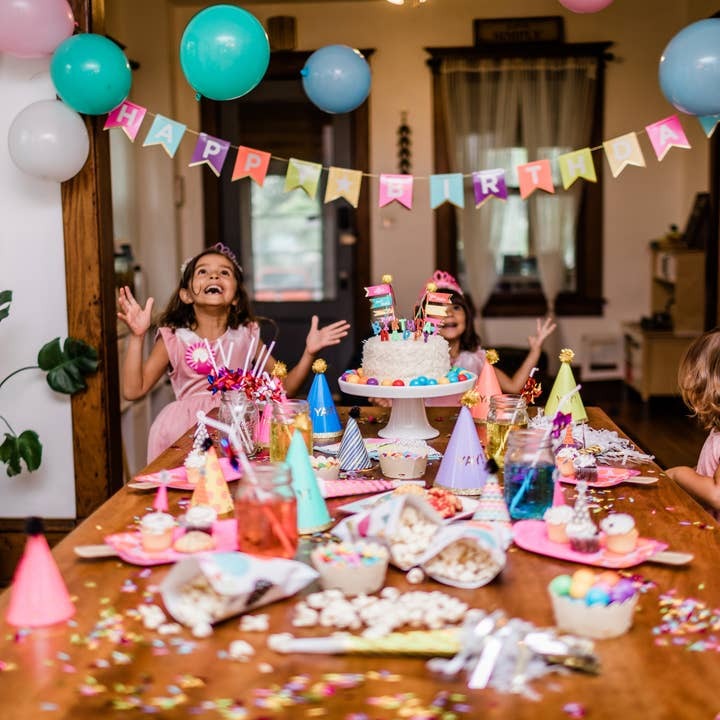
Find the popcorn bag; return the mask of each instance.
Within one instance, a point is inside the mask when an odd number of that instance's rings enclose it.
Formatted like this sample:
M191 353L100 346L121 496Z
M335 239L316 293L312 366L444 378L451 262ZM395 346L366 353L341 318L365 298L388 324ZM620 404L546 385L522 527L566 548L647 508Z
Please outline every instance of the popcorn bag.
M421 497L411 494L400 494L381 501L369 510L341 521L332 532L343 540L355 542L362 539L371 539L386 545L390 552L390 563L402 570L407 570L416 565L419 559L428 549L431 539L443 525L442 517Z
M496 523L472 522L458 523L442 527L432 539L429 547L417 563L428 576L441 583L461 588L472 589L486 585L500 573L506 564L506 550L511 540L511 533L508 528Z
M163 601L169 613L179 622L189 627L210 625L235 615L241 614L283 598L293 595L318 578L318 573L306 564L287 559L259 559L243 553L233 552L209 554L201 557L190 557L176 564L170 571L160 586Z

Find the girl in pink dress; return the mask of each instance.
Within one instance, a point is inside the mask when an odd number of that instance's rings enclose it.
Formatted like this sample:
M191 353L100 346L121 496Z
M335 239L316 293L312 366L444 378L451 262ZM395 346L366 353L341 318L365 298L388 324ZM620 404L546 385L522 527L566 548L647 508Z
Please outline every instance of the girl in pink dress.
M159 320L155 344L147 360L143 361L144 338L152 323L153 298L149 298L144 308L138 304L128 287L120 288L118 317L131 331L122 372L122 392L127 401L146 396L166 371L177 399L160 412L150 429L147 461L152 460L195 424L197 410L208 411L220 403L220 395L209 392L207 376L214 371L208 346L208 342L216 358L229 353L223 363L232 368L243 367L254 338L253 361L265 350L243 281L242 270L233 253L219 242L194 257L183 266L178 288ZM291 397L298 391L310 370L315 354L325 347L338 344L347 333L349 326L346 321L338 321L322 328L318 328L318 317L313 315L302 358L288 373L284 383L287 395ZM269 356L264 368L270 373L275 365L274 358Z

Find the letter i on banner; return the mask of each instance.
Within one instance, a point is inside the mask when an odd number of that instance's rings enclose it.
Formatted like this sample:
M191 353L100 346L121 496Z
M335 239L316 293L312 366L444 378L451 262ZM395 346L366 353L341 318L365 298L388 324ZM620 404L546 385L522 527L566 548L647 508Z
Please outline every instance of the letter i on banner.
M259 186L263 186L271 158L271 153L262 151L241 146L239 147L234 167L231 180L234 181L247 177L252 178Z
M446 202L449 202L460 208L464 208L464 191L463 176L460 172L450 174L439 174L430 176L430 197L431 209L435 209Z
M152 125L143 143L143 146L161 145L170 157L173 158L179 146L181 140L186 130L186 125L177 122L161 115L156 115Z
M472 172L473 182L473 186L476 208L480 208L483 204L493 197L503 200L507 200L508 196L504 169L492 169Z
M691 148L678 117L674 115L650 125L645 128L657 157L658 161L662 161L669 150L673 147L688 149Z
M128 101L125 101L109 113L103 128L105 130L112 128L118 127L122 129L131 141L134 141L136 137L146 113L146 108Z
M379 200L378 207L384 207L393 201L397 201L408 209L412 209L413 199L413 176L409 175L387 174L381 174L379 181Z
M597 178L591 153L590 148L585 148L569 153L562 154L558 158L558 162L564 189L568 189L578 178L582 178L591 182L597 182Z
M284 189L287 192L297 188L302 188L307 194L309 198L313 199L316 195L320 174L322 170L322 165L290 158L288 163L288 167Z
M346 199L353 207L357 208L358 206L361 187L362 175L361 171L346 169L334 167L330 167L329 170L324 200L325 204L341 197Z
M635 132L632 132L603 142L603 146L613 177L618 177L621 172L629 165L644 167L646 166L644 158L637 136Z
M205 164L208 165L215 175L219 177L228 152L230 147L230 143L221 139L208 135L205 133L200 133L199 137L194 150L189 167Z
M546 159L517 166L517 173L519 184L521 199L525 199L537 189L541 189L554 194L550 161Z

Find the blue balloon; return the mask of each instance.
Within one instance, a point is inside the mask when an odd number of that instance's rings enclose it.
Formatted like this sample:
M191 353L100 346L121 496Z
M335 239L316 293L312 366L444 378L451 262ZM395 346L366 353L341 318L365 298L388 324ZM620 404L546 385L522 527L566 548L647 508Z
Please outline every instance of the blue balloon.
M261 23L250 13L236 6L224 5L215 5L201 11L192 18L184 30L180 45L180 61L183 72L188 82L198 94L214 100L231 100L247 94L260 82L267 70L270 58L270 49L267 35Z
M303 87L306 94L313 103L322 110L329 113L344 113L352 111L364 102L370 92L371 74L367 62L359 51L344 45L330 45L317 50L310 56L301 72Z
M660 86L664 95L674 107L685 113L693 115L711 115L720 113L720 18L700 20L687 26L671 39L660 58L659 73Z
M101 35L89 33L85 33L70 37L61 43L54 52L50 64L50 73L57 92L62 101L79 113L98 115L108 113L123 102L129 94L132 82L131 69L125 54L116 43Z

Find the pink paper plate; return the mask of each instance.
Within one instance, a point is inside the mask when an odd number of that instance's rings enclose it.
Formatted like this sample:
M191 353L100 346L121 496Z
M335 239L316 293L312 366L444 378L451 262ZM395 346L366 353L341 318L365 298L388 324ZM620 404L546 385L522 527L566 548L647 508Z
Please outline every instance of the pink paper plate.
M611 487L622 483L634 476L640 474L640 470L608 466L598 466L597 471L598 477L597 481L587 483L588 487L601 488ZM565 483L574 484L578 483L575 476L567 476L559 475L560 481Z
M104 542L115 550L118 556L126 562L137 565L148 566L173 563L191 556L191 553L181 553L170 548L166 551L155 553L149 553L143 550L139 531L112 534L104 538ZM237 529L236 518L217 521L213 527L213 536L217 545L213 551L233 551L237 549ZM184 534L184 530L176 528L174 534L174 540Z
M525 550L547 556L578 563L614 569L620 569L634 566L642 563L655 554L667 549L668 545L656 540L644 538L639 538L637 548L630 553L624 554L613 553L602 547L597 553L580 553L573 550L568 544L554 543L547 538L545 526L545 522L541 520L524 520L515 522L513 526L513 538L516 545ZM604 540L601 532L601 546Z
M169 474L170 480L167 484L168 488L183 490L194 490L195 486L188 482L186 469L183 465L166 471ZM242 475L241 471L233 468L228 458L222 456L219 460L220 466L226 481L229 482L239 479ZM161 485L162 472L156 472L149 474L136 476L133 481L142 482L153 482Z

